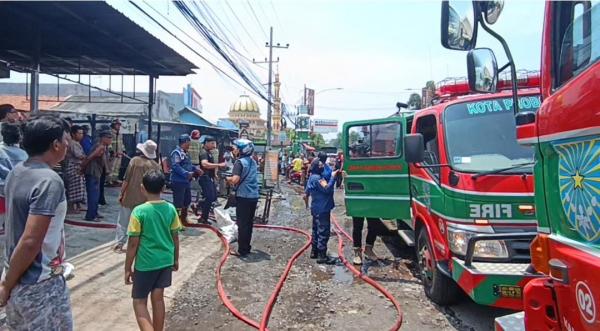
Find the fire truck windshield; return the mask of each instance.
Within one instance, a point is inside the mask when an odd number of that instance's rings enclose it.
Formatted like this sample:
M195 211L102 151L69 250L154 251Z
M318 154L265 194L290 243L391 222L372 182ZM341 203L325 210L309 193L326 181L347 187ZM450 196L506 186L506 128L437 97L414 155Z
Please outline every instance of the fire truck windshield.
M533 161L534 151L532 147L522 146L517 143L512 98L508 97L483 100L471 101L451 105L447 107L444 114L446 142L449 163L455 170L475 173L492 171L498 169L509 168L519 164L525 164ZM538 94L533 96L524 96L519 98L519 111L537 111L540 105L540 98ZM532 166L525 166L502 172L502 173L531 172Z

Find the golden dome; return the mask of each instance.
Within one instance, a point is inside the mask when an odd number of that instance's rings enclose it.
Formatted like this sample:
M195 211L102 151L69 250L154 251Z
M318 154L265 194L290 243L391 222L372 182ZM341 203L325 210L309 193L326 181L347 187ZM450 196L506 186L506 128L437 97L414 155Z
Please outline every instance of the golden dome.
M258 106L257 102L253 100L250 96L246 95L241 95L237 101L233 103L230 107L230 112L260 112L259 106Z

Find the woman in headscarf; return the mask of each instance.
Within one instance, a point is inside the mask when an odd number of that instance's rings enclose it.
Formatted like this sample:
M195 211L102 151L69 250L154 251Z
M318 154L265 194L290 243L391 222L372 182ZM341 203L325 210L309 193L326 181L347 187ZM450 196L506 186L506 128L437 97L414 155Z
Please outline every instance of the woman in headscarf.
M330 216L331 211L334 207L334 203L331 197L333 193L335 183L335 179L338 171L334 171L327 182L323 175L325 168L325 164L316 157L311 164L310 169L311 174L308 180L305 191L306 195L311 197L311 212L313 219L313 237L311 258L314 258L316 254L318 264L335 264L337 259L327 255L327 245L330 235Z

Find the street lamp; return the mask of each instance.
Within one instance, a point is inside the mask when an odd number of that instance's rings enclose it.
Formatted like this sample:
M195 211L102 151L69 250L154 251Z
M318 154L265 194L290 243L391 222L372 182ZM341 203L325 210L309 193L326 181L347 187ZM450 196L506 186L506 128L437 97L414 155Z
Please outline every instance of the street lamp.
M330 91L338 90L342 90L345 88L341 87L338 87L334 88L329 88L320 90L316 92L315 91L315 95L325 92Z

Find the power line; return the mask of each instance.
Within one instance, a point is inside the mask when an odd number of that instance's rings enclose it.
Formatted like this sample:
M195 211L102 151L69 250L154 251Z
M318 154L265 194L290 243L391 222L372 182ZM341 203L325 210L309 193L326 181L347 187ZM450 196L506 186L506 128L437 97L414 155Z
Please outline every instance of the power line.
M230 66L254 92L267 102L271 103L267 96L264 95L262 86L252 81L244 71L240 68L217 42L204 24L199 20L192 10L188 7L186 3L181 1L175 1L174 3L177 8L194 28L199 32ZM256 77L253 72L251 73Z
M245 31L249 38L258 50L262 49L261 48L248 31L245 27L242 21L237 15L227 0L223 0L223 1L227 6L242 28Z
M258 87L262 87L258 78L255 73L242 62L242 64L245 68L245 72L232 60L231 55L227 54L212 37L210 31L206 25L200 22L191 9L184 3L180 2L176 2L176 5L184 16L196 29L213 47L230 65L240 76L245 81L259 94L262 95ZM198 10L201 16L204 16L200 8L193 2L194 7ZM250 75L253 81L246 75Z
M156 13L168 22L179 31L189 38L195 43L201 47L209 53L209 50L188 33L163 14L149 3L145 0L143 0L144 4L150 8ZM236 53L251 63L253 61L247 57L232 46L230 41L226 41L219 37L218 34L213 31L211 31L215 37L222 41L226 45ZM240 43L243 48L243 45L240 41Z
M272 0L269 0L272 10L273 11L275 15L275 19L279 29L283 31L284 34L287 35L287 33L280 21L278 13L274 4Z
M201 1L202 5L206 8L209 13L209 15L219 21L220 23L232 36L241 46L246 52L246 53L250 53L241 40L236 32L229 29L227 25L220 19L219 15L216 15L214 11L212 9L206 2L207 1ZM228 17L229 16L223 15L227 21L231 24Z
M250 9L252 14L256 20L261 30L265 36L266 39L267 37L266 31L262 25L262 24L258 18L253 8L251 2L250 4L250 0L247 0L247 3Z
M162 24L155 19L155 18L134 2L130 0L129 3L131 4L139 10L150 19L173 37L177 39L181 43L198 56L205 61L218 72L224 75L237 84L244 89L245 87L243 84L239 82L224 71L201 54L188 44L182 40L176 35Z

